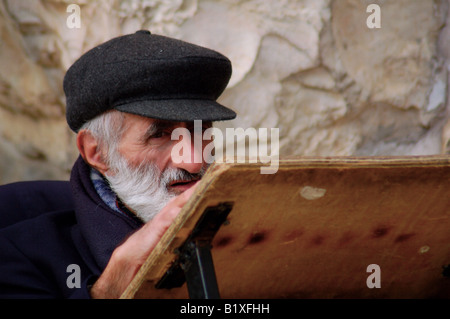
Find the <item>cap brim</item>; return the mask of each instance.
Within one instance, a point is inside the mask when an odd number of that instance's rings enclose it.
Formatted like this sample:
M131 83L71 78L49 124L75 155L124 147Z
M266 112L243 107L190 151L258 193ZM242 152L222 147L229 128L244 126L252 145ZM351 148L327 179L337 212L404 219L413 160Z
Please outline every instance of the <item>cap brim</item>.
M131 102L113 107L119 111L156 119L172 121L183 122L198 120L209 121L218 121L231 120L236 118L236 113L230 109L214 101L209 100L187 99L173 99L169 100L144 100Z

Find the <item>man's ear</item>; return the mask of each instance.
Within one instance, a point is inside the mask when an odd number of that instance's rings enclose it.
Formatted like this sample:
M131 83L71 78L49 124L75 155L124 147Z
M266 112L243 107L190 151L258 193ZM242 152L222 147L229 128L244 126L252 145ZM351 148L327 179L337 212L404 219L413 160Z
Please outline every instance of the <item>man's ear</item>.
M77 135L77 146L81 155L86 162L97 170L104 175L108 171L109 167L105 162L98 142L95 138L89 131L85 130L80 130Z

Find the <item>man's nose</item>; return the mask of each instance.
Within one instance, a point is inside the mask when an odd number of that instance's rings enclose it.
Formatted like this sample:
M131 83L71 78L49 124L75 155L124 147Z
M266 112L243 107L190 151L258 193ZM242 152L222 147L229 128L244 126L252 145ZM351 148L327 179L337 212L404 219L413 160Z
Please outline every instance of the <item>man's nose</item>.
M201 134L195 133L197 134L192 133L191 135L181 137L181 138L174 147L177 147L176 152L172 152L172 160L173 166L187 171L194 174L200 172L205 163L203 156L203 142ZM173 158L175 154L176 158Z

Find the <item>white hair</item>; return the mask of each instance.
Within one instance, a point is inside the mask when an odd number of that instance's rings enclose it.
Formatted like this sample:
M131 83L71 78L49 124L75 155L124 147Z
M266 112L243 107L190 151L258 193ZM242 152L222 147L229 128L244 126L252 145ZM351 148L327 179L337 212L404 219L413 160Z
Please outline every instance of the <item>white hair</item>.
M114 158L114 154L118 151L119 144L123 134L127 127L124 120L124 115L122 112L115 110L110 110L99 115L93 119L85 123L79 130L88 130L99 143L97 149L102 154L102 158L108 166L111 166L111 159Z

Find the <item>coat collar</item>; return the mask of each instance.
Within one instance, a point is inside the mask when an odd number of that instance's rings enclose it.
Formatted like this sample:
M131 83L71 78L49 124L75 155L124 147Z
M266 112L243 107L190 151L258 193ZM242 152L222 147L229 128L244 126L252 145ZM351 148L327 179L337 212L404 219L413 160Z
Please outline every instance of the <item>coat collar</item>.
M113 210L100 198L93 185L90 176L90 168L80 156L75 163L71 175L71 183L74 201L75 213L82 234L96 262L101 269L105 268L115 248L123 242L126 237L141 227L143 223L131 218L126 215Z

